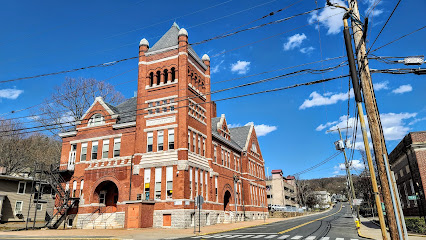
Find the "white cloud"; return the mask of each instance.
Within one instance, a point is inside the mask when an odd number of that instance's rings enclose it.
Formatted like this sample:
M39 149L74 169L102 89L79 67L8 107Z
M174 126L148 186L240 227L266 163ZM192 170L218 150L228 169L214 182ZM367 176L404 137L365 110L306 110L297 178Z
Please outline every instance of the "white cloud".
M408 125L411 125L409 126L416 124L418 122L426 120L426 117L422 117L424 118L417 118L410 122Z
M15 89L0 89L0 99L2 98L11 99L13 100L17 98L24 92L23 90Z
M211 73L218 73L220 70L221 65L223 64L224 60L222 60L211 69Z
M288 37L288 39L286 43L284 43L283 47L285 51L291 50L295 48L300 46L305 39L307 38L305 34L303 33L301 34L296 34L290 37Z
M349 167L350 165L349 169L351 170L355 170L359 171L360 170L364 170L365 168L364 163L359 160L353 160L349 162ZM338 167L339 170L346 170L345 164L344 163L340 163ZM337 169L336 166L335 169Z
M318 13L318 11L312 13L310 19L307 21L311 24L312 24L317 21L319 21L321 25L327 28L328 29L327 34L336 34L341 33L341 30L343 26L343 23L342 18L345 11L344 9L326 6L325 8ZM334 0L333 3L338 4L338 5L347 7L347 6L344 1L340 0Z
M338 121L335 121L331 122L327 122L326 124L322 124L317 127L316 130L317 131L321 131L326 128L330 126L338 123Z
M308 54L312 52L315 48L311 46L308 47L299 49L301 50L300 51L300 52L306 54Z
M389 83L388 81L384 81L384 82L375 83L373 86L374 90L377 91L384 89L388 89L388 85Z
M341 93L331 94L327 93L323 95L314 91L309 95L310 99L305 99L304 103L298 108L300 109L304 109L317 106L330 105L337 103L339 101L344 101L348 99L348 93ZM354 95L353 90L351 87L350 92L350 97L351 99Z
M41 118L40 117L39 115L34 115L32 116L27 117L28 120L35 121Z
M265 136L270 133L278 129L276 128L278 127L274 126L263 124L256 125L252 122L249 122L243 126L254 125L255 130L258 137L263 136ZM242 125L238 123L236 124L227 124L229 129L230 128L241 127Z
M242 61L238 60L236 63L232 64L231 65L231 71L233 72L237 72L239 74L245 74L249 70L250 62L246 61Z
M380 115L381 121L382 126L386 141L400 140L411 130L408 126L411 124L407 122L406 124L407 120L415 118L417 115L417 113L384 113ZM342 134L346 133L347 130L347 136L352 136L353 134L356 118L352 117L348 119L346 115L342 115L339 119L337 124L332 124L337 121L335 121L322 124L316 129L318 131L324 130L323 126L329 126L328 130L334 130L338 127L342 129ZM356 136L357 141L355 143L353 149L359 149L364 150L364 145L362 141L362 134L359 125L358 126ZM367 117L365 115L365 120L367 125L366 128L369 139L370 136ZM346 126L351 126L352 128L345 130ZM318 130L319 127L323 129ZM370 149L372 146L370 142ZM352 138L349 139L353 142Z
M368 7L365 11L365 14L369 13L371 10L371 16L377 16L383 13L383 11L382 9L378 9L377 6L380 5L381 2L379 0L379 4L376 0L364 0L363 3L368 5ZM376 4L376 3L378 4L375 6L373 5Z
M413 89L411 85L409 84L405 85L402 85L392 91L392 93L399 94L400 94L412 91Z

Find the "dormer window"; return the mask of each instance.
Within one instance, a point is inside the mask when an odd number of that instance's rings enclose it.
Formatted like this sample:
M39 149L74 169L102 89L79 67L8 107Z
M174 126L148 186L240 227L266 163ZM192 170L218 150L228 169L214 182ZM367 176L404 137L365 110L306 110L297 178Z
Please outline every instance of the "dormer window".
M95 126L100 125L104 123L104 119L102 115L100 114L94 114L90 119L88 125L89 126Z
M257 148L255 143L253 141L251 149L253 152L257 153Z

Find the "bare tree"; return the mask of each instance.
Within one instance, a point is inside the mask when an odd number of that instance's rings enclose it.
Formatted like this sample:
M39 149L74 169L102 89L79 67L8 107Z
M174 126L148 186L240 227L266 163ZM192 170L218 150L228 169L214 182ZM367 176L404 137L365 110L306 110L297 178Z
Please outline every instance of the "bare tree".
M4 173L9 174L22 171L26 166L26 148L24 140L23 142L25 136L20 129L22 128L21 124L17 121L11 120L0 119L0 166L4 167L6 172Z
M107 103L116 104L123 102L125 99L123 95L114 88L111 84L91 78L71 78L67 77L61 85L55 88L51 96L45 100L41 107L35 112L32 113L36 116L33 119L46 129L55 135L59 132L63 131L70 127L75 125L75 121L80 119L98 96L102 97Z

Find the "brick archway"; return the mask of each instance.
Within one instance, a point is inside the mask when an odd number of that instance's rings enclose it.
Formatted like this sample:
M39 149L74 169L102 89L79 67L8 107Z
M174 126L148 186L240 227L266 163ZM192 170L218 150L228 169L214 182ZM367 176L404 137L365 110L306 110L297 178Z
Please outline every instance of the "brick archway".
M98 195L95 193L97 188L103 183L106 182L111 182L115 185L117 189L117 193L118 197L117 202L118 202L122 201L123 195L121 191L122 189L122 187L118 180L116 178L109 176L105 177L103 177L97 180L92 186L90 191L90 195L89 202L92 203L98 203L99 201Z

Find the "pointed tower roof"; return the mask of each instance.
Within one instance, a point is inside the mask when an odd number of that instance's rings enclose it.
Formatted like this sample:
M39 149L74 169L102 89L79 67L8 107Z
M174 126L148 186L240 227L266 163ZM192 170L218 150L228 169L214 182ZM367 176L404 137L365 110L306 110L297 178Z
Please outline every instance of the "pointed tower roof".
M147 51L148 54L154 52L161 50L165 50L165 51L169 49L177 48L178 46L179 31L182 29L174 22L170 29ZM188 51L201 66L205 69L207 69L207 67L192 47L189 45L188 47Z

